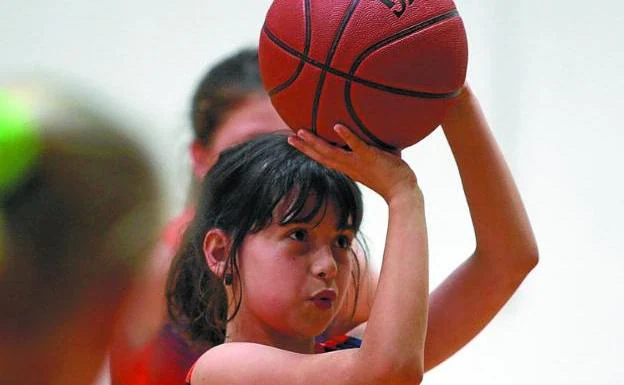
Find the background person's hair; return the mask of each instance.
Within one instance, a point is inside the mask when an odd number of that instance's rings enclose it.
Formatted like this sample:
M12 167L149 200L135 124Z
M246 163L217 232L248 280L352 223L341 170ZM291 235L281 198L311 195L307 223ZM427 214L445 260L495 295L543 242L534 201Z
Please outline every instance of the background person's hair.
M205 235L209 229L216 228L221 229L231 237L232 245L225 269L235 276L239 294L241 282L238 272L237 253L246 235L262 230L273 222L284 224L312 220L318 212L323 213L330 202L336 208L340 227L351 227L357 232L361 224L363 211L363 204L360 190L352 180L341 173L326 168L289 145L285 133L274 133L260 136L223 152L218 161L205 177L195 218L187 230L181 247L172 264L167 284L168 310L170 317L184 335L196 342L207 342L213 345L223 343L228 314L235 315L240 305L241 298L235 298L233 304L228 304L223 278L215 275L206 263L202 247ZM274 217L276 206L287 196L289 207L281 217ZM351 252L356 266L353 273L354 282L359 282L359 267L355 253ZM308 199L315 199L313 210L303 210Z
M212 136L226 114L234 109L250 95L256 93L264 93L259 71L257 48L247 48L239 51L221 62L211 69L200 81L192 98L191 117L195 138L205 146L209 145Z

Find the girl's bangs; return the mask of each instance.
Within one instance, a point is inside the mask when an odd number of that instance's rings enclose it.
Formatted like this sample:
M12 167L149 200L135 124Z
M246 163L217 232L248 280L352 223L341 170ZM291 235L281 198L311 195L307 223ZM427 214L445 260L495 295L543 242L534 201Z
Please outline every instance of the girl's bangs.
M327 209L328 203L332 203L338 217L338 228L351 228L357 231L361 222L361 212L358 208L359 197L354 190L346 181L345 177L336 173L331 174L317 175L313 178L302 179L297 185L291 187L290 191L285 196L290 202L279 219L279 225L286 225L292 223L307 223L318 217L318 224L324 219ZM309 204L310 198L314 200L313 205Z

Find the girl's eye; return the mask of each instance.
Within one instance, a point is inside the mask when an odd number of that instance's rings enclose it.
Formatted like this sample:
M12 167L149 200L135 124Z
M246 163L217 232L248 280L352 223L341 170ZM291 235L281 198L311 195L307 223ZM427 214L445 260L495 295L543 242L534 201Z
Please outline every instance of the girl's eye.
M336 242L337 247L344 249L349 249L351 246L352 240L348 237L344 235L341 235L337 237Z
M289 238L293 239L293 240L301 242L307 240L307 233L305 230L301 229L296 229L298 230L295 230L289 234Z

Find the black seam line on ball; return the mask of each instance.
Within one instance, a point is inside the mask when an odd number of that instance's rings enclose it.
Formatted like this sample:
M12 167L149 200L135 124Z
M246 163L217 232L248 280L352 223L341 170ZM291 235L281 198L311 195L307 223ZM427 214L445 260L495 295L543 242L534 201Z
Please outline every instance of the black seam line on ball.
M375 89L395 94L412 97L428 99L440 99L451 98L459 95L460 90L447 93L434 93L410 90L406 89L389 86L364 79L330 67L316 60L306 56L301 53L276 37L265 24L264 31L268 37L277 45L292 55L301 59L307 63L317 68L350 81L356 83Z
M445 20L459 15L455 8L443 14L424 21L386 38L370 47L366 50L357 58L352 67L349 74L352 78L355 72L364 59L372 53L381 48L397 40L415 33L421 30ZM357 114L353 105L351 95L351 80L347 80L345 86L345 101L347 110L353 120L355 121L362 133L366 135L370 141L382 148L392 150L396 148L384 142L371 132ZM460 94L458 89L457 94Z
M303 56L308 56L309 51L311 44L311 21L310 8L311 10L310 0L305 0L305 42ZM289 87L300 75L302 71L306 61L301 58L298 66L293 74L288 80L269 91L269 96L273 96L278 93Z
M370 54L387 45L415 33L446 20L459 16L457 9L453 9L442 14L429 19L405 29L385 38L363 51L355 60L349 72L349 76L353 77L355 73L361 64Z
M330 50L329 50L318 82L312 109L311 124L311 129L315 134L317 131L318 109L319 110L320 99L327 73L327 68L330 68L332 60L335 55L338 45L349 22L360 0L352 0L343 17L334 37Z
M390 145L386 143L380 139L369 130L368 130L363 122L359 117L356 112L351 99L351 86L352 82L348 81L345 85L345 102L347 110L349 114L354 121L358 126L359 130L372 142L377 146L383 149L388 150L396 150L396 147Z

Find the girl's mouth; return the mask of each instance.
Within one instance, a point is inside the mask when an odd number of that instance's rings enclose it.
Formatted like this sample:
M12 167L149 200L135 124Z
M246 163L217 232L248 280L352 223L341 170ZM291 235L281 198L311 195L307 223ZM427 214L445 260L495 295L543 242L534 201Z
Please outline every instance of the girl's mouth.
M311 300L317 307L323 310L327 310L332 308L333 303L336 299L337 296L335 290L331 290L327 289L328 290L323 290L314 295Z

